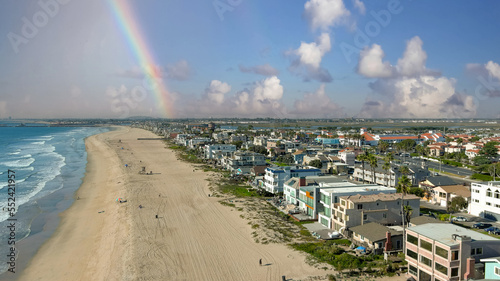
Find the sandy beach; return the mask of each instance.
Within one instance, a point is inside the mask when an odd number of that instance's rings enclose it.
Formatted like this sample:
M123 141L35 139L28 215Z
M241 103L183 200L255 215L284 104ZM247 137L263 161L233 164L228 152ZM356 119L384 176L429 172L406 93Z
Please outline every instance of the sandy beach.
M177 159L175 152L165 148L165 144L159 140L138 140L138 138L153 138L158 137L150 132L138 129L123 128L119 130L89 137L86 141L88 156L87 172L82 185L76 195L79 199L62 215L61 223L55 233L40 249L18 280L183 280L280 280L284 276L289 280L306 280L310 277L323 277L332 272L310 266L305 263L305 254L294 251L283 244L257 244L251 236L252 229L236 210L219 204L220 198L207 196L210 192L207 179L210 175L199 170L195 170L193 166ZM143 166L151 175L139 174ZM117 197L125 199L125 203L116 202ZM263 265L258 265L261 258Z

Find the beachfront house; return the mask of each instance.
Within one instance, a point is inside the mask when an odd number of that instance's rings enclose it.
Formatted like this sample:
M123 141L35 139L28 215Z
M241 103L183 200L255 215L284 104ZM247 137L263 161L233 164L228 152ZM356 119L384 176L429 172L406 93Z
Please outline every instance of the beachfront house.
M482 274L484 265L479 263L483 259L500 256L500 240L496 238L453 224L445 223L430 223L411 227L406 230L405 244L406 248L406 254L405 258L408 263L408 274L416 280L466 280L483 278Z
M375 194L361 195L359 194L339 197L339 203L334 203L333 219L334 229L339 229L346 228L348 231L350 227L361 225L370 222L377 222L383 225L402 225L401 208L401 200L402 194L398 193L393 193L389 194L383 193ZM420 210L420 198L414 195L410 194L404 197L403 204L411 207L412 211L411 218L419 216Z
M484 278L487 280L500 280L500 256L496 256L498 257L485 258L480 260L484 265Z
M232 144L213 144L209 145L205 145L204 147L204 151L205 159L221 159L222 157L226 157L232 155L236 150L236 146Z
M266 164L265 156L261 154L253 152L243 152L239 151L234 153L231 157L227 157L225 162L226 164L225 168L233 174L244 175L250 174L252 168L256 166L262 166Z
M344 181L346 180L335 176L328 175L330 176L314 176L298 177L294 177L288 180L284 184L284 194L283 196L286 202L290 204L294 204L298 206L299 193L300 187L305 186L315 186L319 187L320 183L346 182Z
M287 166L285 167L270 167L266 168L266 173L264 177L264 188L267 192L274 193L284 192L283 191L284 182L289 179L295 177L299 177L316 176L322 172L318 169L309 167L291 166Z
M376 185L362 184L357 184L349 182L339 182L337 183L328 183L320 184L321 188L319 196L318 221L325 226L339 231L343 225L332 223L336 219L340 219L335 213L334 206L340 202L340 197L361 194L377 194L381 193L390 194L397 192L395 188Z
M403 234L401 227L393 228L382 225L376 222L372 222L353 227L350 229L351 233L351 237L355 244L362 246L372 251L376 254L382 254L385 250L386 252L395 251L401 251L403 243Z

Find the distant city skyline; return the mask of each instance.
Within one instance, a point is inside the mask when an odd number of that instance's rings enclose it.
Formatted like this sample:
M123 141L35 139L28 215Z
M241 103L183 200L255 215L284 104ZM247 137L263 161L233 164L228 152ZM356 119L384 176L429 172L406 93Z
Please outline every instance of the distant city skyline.
M208 1L54 0L4 1L0 13L0 87L0 118L123 118L137 116L168 118L236 117L309 118L500 118L500 36L498 12L500 5L497 1L418 1L400 0L378 1L348 0L269 1L221 0Z

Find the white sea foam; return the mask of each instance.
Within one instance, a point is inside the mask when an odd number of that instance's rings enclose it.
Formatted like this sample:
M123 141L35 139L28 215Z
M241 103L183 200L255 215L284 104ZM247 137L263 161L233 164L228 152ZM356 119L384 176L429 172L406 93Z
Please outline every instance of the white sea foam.
M25 178L21 179L16 179L15 182L16 185L25 181L28 178ZM8 182L6 181L5 183L1 183L0 186L0 190L8 186Z
M35 159L31 157L29 158L24 158L16 160L0 162L0 165L6 166L8 168L19 168L28 167L33 163L35 162Z

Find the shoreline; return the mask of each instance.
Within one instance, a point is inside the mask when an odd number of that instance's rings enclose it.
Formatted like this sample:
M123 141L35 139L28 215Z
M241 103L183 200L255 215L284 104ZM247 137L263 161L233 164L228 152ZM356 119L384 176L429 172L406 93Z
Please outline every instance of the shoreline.
M93 187L93 183L106 181L106 166L113 163L113 150L106 149L105 143L98 140L109 134L115 134L127 129L116 129L108 132L95 135L85 138L85 143L87 154L87 163L82 183L74 194L75 199L70 207L59 215L59 225L53 233L42 245L29 262L27 267L23 270L17 280L76 280L66 273L61 272L60 264L69 264L65 271L71 271L79 260L90 260L91 252L89 252L92 248L84 249L95 244L92 240L96 234L99 235L99 227L104 225L104 217L95 212L89 211L98 208L104 208L103 197L100 201L97 187ZM78 280L97 280L92 278L87 278L86 272L82 272L82 276ZM118 161L115 155L114 163ZM79 196L80 200L76 200Z

